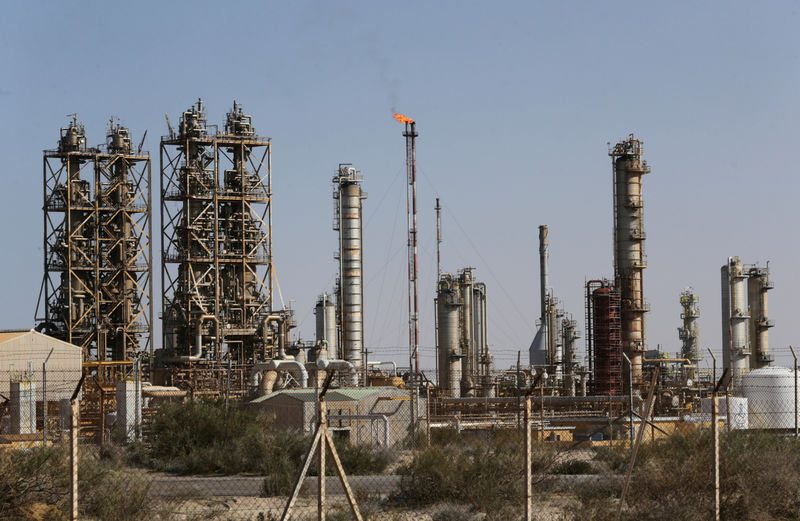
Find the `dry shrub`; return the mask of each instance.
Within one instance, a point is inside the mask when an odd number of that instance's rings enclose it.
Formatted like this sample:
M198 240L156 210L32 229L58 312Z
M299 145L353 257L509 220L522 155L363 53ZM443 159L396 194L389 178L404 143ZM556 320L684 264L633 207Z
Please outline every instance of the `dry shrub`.
M487 515L486 519L513 519L523 507L524 473L524 453L519 443L494 440L490 442L481 442L435 446L415 453L412 461L400 470L402 476L400 490L395 500L404 504L425 505L448 502L468 506ZM554 450L545 447L535 446L533 456L535 481L541 480L553 467L557 458Z
M729 520L800 520L800 441L766 432L734 432L721 435L721 518ZM685 433L678 433L664 440L645 444L640 449L622 519L645 520L679 519L688 521L709 519L713 514L713 476L711 432L707 429L699 429ZM589 518L601 521L615 519L621 482L618 478L576 490L582 504L575 518ZM617 471L624 469L626 451L603 451L597 455Z

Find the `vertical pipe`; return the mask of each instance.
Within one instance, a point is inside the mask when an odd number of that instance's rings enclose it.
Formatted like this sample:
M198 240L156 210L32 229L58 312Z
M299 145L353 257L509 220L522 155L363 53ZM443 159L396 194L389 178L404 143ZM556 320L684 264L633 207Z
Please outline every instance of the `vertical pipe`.
M414 121L396 113L395 118L405 124L405 130L403 135L406 139L407 194L408 251L408 274L409 324L409 364L413 372L415 384L419 374L419 361L418 344L419 330L418 326L417 259L417 218L416 195L416 161L415 140L418 135Z
M442 242L441 223L441 212L440 199L436 197L436 204L435 209L436 213L437 239L436 237L437 251L437 281L441 274L441 265L440 246Z

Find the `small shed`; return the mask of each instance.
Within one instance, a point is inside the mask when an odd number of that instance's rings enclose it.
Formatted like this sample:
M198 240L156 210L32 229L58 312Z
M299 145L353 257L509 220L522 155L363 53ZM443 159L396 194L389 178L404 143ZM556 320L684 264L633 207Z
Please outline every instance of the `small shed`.
M393 387L367 387L365 388L342 388L329 390L326 395L326 399L330 428L337 437L347 437L352 444L393 445L410 437L413 416L411 394L407 391ZM263 411L272 418L274 427L295 430L305 433L311 433L315 427L316 418L317 392L313 389L288 389L274 392L251 401L250 405ZM419 406L424 410L424 405Z
M30 380L35 387L37 402L42 400L43 363L47 360L46 366L47 398L48 402L70 398L82 374L82 348L54 338L31 329L32 330L10 330L0 331L0 394L8 397L10 393L10 381Z

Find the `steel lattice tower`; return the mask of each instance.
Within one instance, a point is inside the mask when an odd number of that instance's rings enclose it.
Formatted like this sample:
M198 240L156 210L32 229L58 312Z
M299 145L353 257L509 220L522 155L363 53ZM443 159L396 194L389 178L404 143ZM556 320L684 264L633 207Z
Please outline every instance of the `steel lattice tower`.
M68 127L62 128L58 149L44 151L43 183L44 205L44 276L36 317L40 329L55 337L82 347L86 363L130 362L141 352L152 352L152 273L150 156L133 152L129 130L111 121L105 147L88 148L84 127L74 116Z
M250 116L245 114L236 102L227 116L223 131L209 132L202 100L182 114L177 134L171 132L161 140L162 287L164 356L158 363L171 368L173 384L189 378L202 387L201 378L209 379L208 385L218 385L222 373L213 373L225 356L239 367L275 357L274 338L266 322L271 315L272 296L271 173L271 139L256 136ZM243 385L243 372L237 382Z

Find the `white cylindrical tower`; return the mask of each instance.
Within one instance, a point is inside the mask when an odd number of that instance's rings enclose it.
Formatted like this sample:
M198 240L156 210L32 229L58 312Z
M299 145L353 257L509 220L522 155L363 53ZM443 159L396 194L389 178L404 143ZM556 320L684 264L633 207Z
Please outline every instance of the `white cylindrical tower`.
M336 188L334 195L337 202L334 228L339 230L340 286L342 352L345 360L352 362L357 368L361 368L363 356L363 312L362 211L362 201L366 197L361 188L362 177L359 171L347 164L340 164L337 175L332 179Z
M769 349L769 330L774 324L768 317L768 291L774 287L769 277L769 267L761 268L756 265L748 270L748 297L750 308L750 337L751 349L750 368L755 369L770 366L774 358Z
M439 279L437 294L438 335L439 355L439 388L451 397L461 397L461 354L459 332L459 309L461 301L457 285L451 275L444 275Z
M642 365L645 346L645 338L644 317L649 308L645 302L643 294L643 271L646 266L644 247L645 236L643 214L642 185L642 176L650 172L646 162L643 158L642 142L631 134L627 139L616 144L609 154L612 158L614 181L614 255L615 283L620 293L621 301L622 335L623 350L632 362L632 376L634 385L642 384Z
M750 370L750 347L748 331L749 315L746 299L747 276L744 271L739 257L729 258L728 269L730 284L730 308L729 312L730 320L730 361L733 375L736 379Z
M331 357L335 357L338 350L338 340L336 320L336 312L335 305L330 294L324 293L318 297L314 312L316 320L316 342L325 341L327 346L327 352Z

